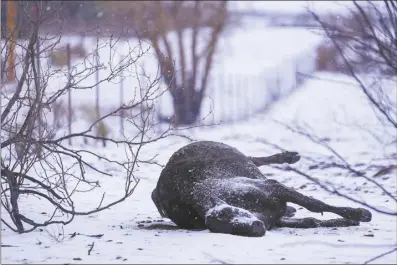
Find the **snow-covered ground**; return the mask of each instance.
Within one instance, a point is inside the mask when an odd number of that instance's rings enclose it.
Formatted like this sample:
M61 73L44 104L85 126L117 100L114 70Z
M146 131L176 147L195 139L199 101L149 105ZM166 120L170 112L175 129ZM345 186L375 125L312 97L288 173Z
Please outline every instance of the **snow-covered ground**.
M373 212L373 220L358 227L331 229L327 228L305 229L274 229L261 238L249 238L198 231L180 230L168 220L162 220L150 198L151 192L155 186L161 169L153 164L140 167L137 173L141 180L134 194L124 202L100 213L89 216L78 216L68 227L54 226L19 236L2 225L1 238L2 244L13 247L2 247L1 263L277 263L361 263L396 246L397 218ZM396 204L377 188L360 178L342 175L335 169L308 169L316 164L307 158L327 159L320 155L330 155L324 149L302 137L292 133L274 121L305 123L305 128L310 128L344 155L345 159L362 170L366 169L371 177L377 170L365 166L375 161L380 166L391 162L377 159L386 154L397 154L395 145L389 145L385 148L367 132L358 128L374 128L385 143L390 142L395 131L380 131L373 110L366 105L362 94L348 77L320 74L319 79L337 79L338 82L311 80L289 97L283 99L273 106L266 115L258 115L248 121L237 124L195 129L185 133L196 140L215 140L229 144L252 156L267 155L280 151L265 143L270 142L286 149L299 151L304 157L295 166L321 180L330 180L351 196L363 199L372 205L396 211ZM254 24L249 21L236 31L228 32L220 45L214 65L214 76L203 109L203 116L211 109L222 118L232 116L230 109L250 107L255 110L262 106L275 83L275 77L281 75L287 89L294 80L294 68L298 67L300 71L310 73L313 68L315 46L322 40L319 36L302 29L277 29L267 28L259 22ZM336 205L358 207L359 205L323 191L303 177L271 167L261 167L262 172L268 177L276 179L306 194ZM123 186L126 172L116 171L95 160L91 161L106 170L113 173L113 177L101 176L101 189L91 195L87 193L76 199L76 205L84 209L96 207L104 189L108 199L117 199ZM174 151L188 143L185 139L171 137L146 146L142 155L149 158L157 154L157 162L165 164ZM100 99L102 107L116 107L119 103L119 83L106 82L100 85ZM77 108L81 104L93 106L95 101L94 89L73 91L73 107ZM50 211L46 206L37 204L37 200L29 200L22 204L21 210L28 215L45 217ZM124 159L124 153L120 149L109 147L105 149L90 145L82 147L115 159ZM395 171L376 179L395 195L396 185ZM136 78L132 77L125 81L124 91L126 100L131 99L137 86ZM321 219L334 218L333 214L325 213L323 217L300 208L296 217L311 216ZM157 68L152 52L150 58L142 58L144 67L155 73ZM128 43L117 47L115 60L126 53ZM385 263L396 263L397 259L395 253L378 260ZM64 85L65 79L57 77L51 84L51 89ZM95 40L86 37L85 44L90 53ZM165 114L170 108L170 102L164 99L161 106ZM82 119L77 118L72 131L80 129ZM98 179L97 173L87 170L88 177ZM81 83L88 85L94 82L94 75ZM64 42L78 43L78 39L69 37ZM116 123L109 123L115 133L119 128ZM356 123L356 128L346 127L343 123ZM109 54L105 52L101 57L105 63ZM225 93L239 91L228 98ZM395 90L391 90L391 98L396 99ZM94 241L91 256L87 253ZM101 70L101 76L106 75L106 70ZM6 213L2 210L2 217L7 218ZM132 48L137 44L129 41ZM103 234L97 238L89 236Z
M360 263L396 247L397 241L397 218L373 212L372 223L363 223L357 227L339 228L291 229L285 228L268 231L264 237L250 238L221 234L215 234L208 231L189 231L178 229L169 220L161 218L150 198L151 192L155 186L161 169L153 164L139 167L140 182L134 194L124 202L100 213L89 216L77 216L72 223L64 227L64 238L55 236L58 240L48 234L62 233L61 227L54 226L42 231L19 235L2 226L1 242L14 247L2 247L1 262L6 263L173 263L309 263L323 264ZM386 154L397 154L396 145L382 146L365 131L344 126L343 123L354 122L366 128L377 129L378 124L373 111L366 103L365 98L350 78L324 73L316 75L319 79L308 81L300 90L273 106L266 116L261 115L239 124L197 129L186 133L197 140L213 140L227 143L250 155L269 155L278 151L264 142L274 143L286 149L299 151L303 157L296 165L298 169L308 172L321 180L328 180L345 187L344 191L351 196L362 199L372 205L397 211L396 203L384 195L380 190L361 178L342 175L335 169L308 169L314 163L304 157L317 158L322 154L327 154L325 150L304 138L291 133L274 121L303 123L324 138L352 164L363 167ZM306 194L335 205L356 207L360 205L324 191L301 176L269 167L262 167L261 171L268 177L276 179ZM167 138L151 145L145 151L145 155L150 156L158 153L157 161L165 164L174 151L189 142L179 138ZM120 192L119 185L123 184L125 172L114 172L113 177L102 177L101 184L111 198L116 198ZM396 171L376 179L396 196ZM334 214L326 213L322 216L298 207L297 217L310 216L320 219L335 218ZM90 150L114 158L124 155L111 148L104 149L89 146ZM98 205L88 193L75 203L84 208ZM397 262L396 252L377 260L377 262L392 264ZM25 212L37 211L37 206L28 201L22 207ZM395 131L380 132L386 143ZM370 177L377 171L370 167L367 172ZM88 252L91 243L95 243L90 256ZM104 234L99 239L88 235ZM87 173L95 179L95 172ZM339 82L330 82L325 79L333 79ZM390 98L396 98L394 93Z

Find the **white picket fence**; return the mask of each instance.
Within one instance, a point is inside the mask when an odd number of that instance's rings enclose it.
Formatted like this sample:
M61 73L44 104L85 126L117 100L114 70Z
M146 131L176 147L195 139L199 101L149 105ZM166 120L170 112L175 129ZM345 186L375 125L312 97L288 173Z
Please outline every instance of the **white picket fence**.
M208 89L203 104L201 114L201 118L205 118L205 121L219 123L232 123L242 121L250 118L259 113L263 113L273 104L279 100L286 97L299 87L303 80L303 75L309 75L316 70L316 54L311 50L304 51L297 57L286 61L269 69L264 70L261 74L253 75L222 75L214 76L211 81L211 85Z
M236 30L230 35L226 35L218 44L218 50L214 62L213 69L201 108L200 121L204 119L204 123L232 123L245 120L257 114L262 113L278 100L287 96L297 89L302 80L300 73L307 75L316 71L316 47L322 42L322 37L302 28L277 28L265 27L261 24L257 24L255 20L247 20L240 29ZM163 96L158 110L164 116L173 115L172 99L169 93Z

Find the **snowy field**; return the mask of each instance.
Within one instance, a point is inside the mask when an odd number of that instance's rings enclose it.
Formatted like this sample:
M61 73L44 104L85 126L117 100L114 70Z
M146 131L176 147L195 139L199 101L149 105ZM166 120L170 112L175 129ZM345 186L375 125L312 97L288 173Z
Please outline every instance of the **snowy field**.
M1 263L99 263L103 264L118 263L219 263L305 263L320 264L363 263L375 256L395 248L397 243L397 218L373 212L372 223L362 223L359 227L337 228L293 229L285 228L268 231L264 237L250 238L221 234L215 234L208 231L189 231L177 229L169 220L161 218L150 198L151 191L155 186L161 169L154 165L139 167L140 182L134 194L124 202L100 213L85 217L77 216L73 222L65 227L53 226L41 231L19 235L2 226L2 243L13 247L2 247ZM389 161L375 160L387 154L397 156L396 145L381 146L367 132L342 125L352 122L368 128L378 129L377 120L372 109L366 105L365 98L349 78L325 73L317 74L318 80L310 80L297 92L275 104L266 116L260 115L244 123L189 131L188 135L197 140L212 140L227 143L252 156L269 155L280 151L268 145L266 141L286 149L299 151L303 157L296 165L298 169L308 172L320 180L330 180L337 185L343 184L345 193L368 202L372 205L396 211L397 206L378 189L361 178L341 175L334 169L307 169L315 164L311 159L327 154L324 149L290 132L274 121L304 123L321 137L329 138L328 142L344 155L349 162L363 168L373 160L382 165ZM357 207L361 206L324 191L306 179L293 173L269 167L262 167L261 171L269 178L273 178L304 193L334 205ZM165 164L173 152L189 142L178 138L168 138L151 145L145 151L148 156L158 153L157 162ZM110 198L117 198L125 172L112 172L114 177L105 177L100 181ZM396 196L396 170L376 179ZM298 207L297 217L311 216L320 219L335 218L334 214L326 213L322 216ZM96 206L99 201L93 201L91 196L86 194L75 203L83 208ZM88 147L95 152L102 153L107 157L117 158L122 155L112 148L107 149ZM378 263L396 264L397 258L395 252L376 261ZM30 213L39 209L29 201L23 205L23 211ZM387 131L380 133L386 143L396 131ZM370 167L367 172L370 177L377 171ZM324 81L319 79L331 79L339 82ZM87 252L95 243L90 256ZM104 234L96 238L89 235ZM94 177L95 172L87 172ZM390 98L396 98L394 93Z
M321 264L362 263L397 246L397 218L373 212L372 223L362 223L359 227L337 228L293 229L285 228L268 231L263 238L250 238L199 231L188 231L179 229L167 219L161 218L150 197L161 171L160 167L153 165L140 166L137 172L140 182L133 195L124 202L102 212L88 216L77 216L72 223L64 227L55 225L20 236L1 225L1 263L100 263L104 264L119 263L232 263L314 263ZM331 181L345 193L382 209L397 211L397 205L372 184L361 178L343 174L335 168L322 169L318 165L331 154L323 148L289 131L277 122L303 124L324 139L343 155L345 159L370 176L374 175L379 169L375 167L366 168L371 163L380 166L389 164L394 161L380 159L386 156L397 158L397 148L394 144L382 145L363 128L375 129L384 143L390 143L396 130L382 131L372 110L367 104L362 94L349 78L332 74L322 73L316 75L319 79L310 80L289 97L282 98L264 115L258 115L248 121L235 124L189 130L186 134L196 140L212 140L227 143L252 156L270 155L280 151L268 143L274 144L288 150L300 152L303 159L293 166L323 181ZM267 28L260 22L254 24L248 19L239 29L227 32L219 45L219 51L215 59L213 75L203 109L203 116L213 109L214 113L210 118L216 121L222 120L234 114L222 107L226 92L232 99L228 107L232 108L249 106L252 112L261 108L267 101L269 88L274 88L277 76L283 76L282 94L287 93L294 81L294 71L298 68L300 72L312 73L315 47L321 42L321 37L307 30L286 28L280 29ZM362 207L358 204L327 192L297 174L271 167L262 167L261 170L267 178L273 178L308 195L337 206ZM112 173L112 177L102 176L100 180L102 188L91 194L83 194L75 199L80 211L97 207L103 191L107 193L107 200L114 200L120 197L120 191L123 187L126 173L110 168L98 161L93 159L99 168ZM156 161L164 165L175 151L189 142L185 139L171 137L146 146L141 156L150 157L158 154ZM244 6L241 0L239 8L294 12L305 9L308 5L305 0L280 5L279 1L251 2ZM100 100L103 109L119 106L119 84L115 82L105 82L100 85ZM21 212L44 220L52 211L35 199L22 203ZM73 91L73 109L83 105L95 106L95 89ZM105 149L90 145L82 147L111 159L124 159L124 153L118 148L109 147ZM375 179L396 196L397 180L395 170ZM149 52L140 62L153 77L157 68L153 52ZM137 47L134 41L121 41L115 52L114 62L125 55L131 47ZM131 99L138 84L135 77L125 79L124 93L126 101ZM334 213L315 214L294 205L298 210L296 217L335 218ZM379 263L397 264L397 256L396 252L375 261ZM57 75L49 88L55 90L62 86L67 79ZM170 98L164 97L161 102L161 111L165 114L170 114ZM105 64L109 56L107 39L101 39L101 43L105 47L100 55ZM95 39L85 38L84 45L90 53L93 49ZM88 125L77 116L72 131ZM62 44L70 43L75 46L79 41L75 36L62 39ZM113 120L109 125L115 135L118 131L118 121ZM93 76L84 80L80 85L90 85L95 81ZM88 177L98 179L97 173L87 170ZM390 98L397 99L396 91L393 87ZM331 9L331 5L321 5L323 11ZM101 70L101 76L105 76L108 70ZM355 128L343 125L355 123ZM340 10L333 5L331 10ZM149 47L143 44L144 51Z

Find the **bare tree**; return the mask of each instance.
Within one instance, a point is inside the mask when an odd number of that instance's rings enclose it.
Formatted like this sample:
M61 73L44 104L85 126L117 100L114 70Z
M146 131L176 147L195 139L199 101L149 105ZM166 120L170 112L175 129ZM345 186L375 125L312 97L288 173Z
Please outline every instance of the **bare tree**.
M149 2L135 2L128 15L135 18L134 25L141 29L140 33L142 37L147 38L152 44L161 68L161 75L172 96L174 109L174 114L172 118L160 116L160 120L173 123L175 125L187 125L195 123L200 113L201 103L209 83L210 74L218 41L228 22L227 1L151 1Z
M169 128L159 135L152 133L155 127L153 111L155 101L163 92L159 86L159 74L147 74L139 69L142 59L150 53L151 46L141 40L136 45L126 41L128 51L121 60L116 47L123 39L112 37L99 43L94 51L90 52L82 59L76 61L69 67L53 67L49 62L52 53L57 50L63 38L62 34L42 34L42 28L51 23L59 22L61 9L49 8L46 1L18 2L19 18L23 17L29 21L23 28L29 34L26 39L18 39L3 25L2 54L6 67L1 70L7 72L7 67L15 67L15 75L16 83L14 87L3 82L1 87L1 203L8 216L2 215L1 222L15 232L24 233L52 224L69 224L76 215L87 215L107 209L131 196L139 182L136 173L138 164L157 164L153 158L141 159L141 152L145 146L171 135L179 135L177 130ZM97 85L120 81L120 72L136 81L136 96L124 104L98 116L85 128L79 128L70 133L56 121L61 117L53 117L53 108L71 91L90 89ZM122 112L128 115L126 131L129 135L119 138L104 134L97 134L93 131L102 122L107 122ZM108 148L118 148L125 151L125 156L117 159L110 158L104 153L69 145L70 138L75 143L83 143L83 139L91 139L106 142ZM113 176L105 168L110 166L125 174L119 198L112 201L105 195L106 187L101 186L107 176ZM93 196L98 195L98 205L92 209L82 210L75 202L76 198L88 192ZM43 205L50 205L54 211L44 217L26 210L27 203L32 204L36 203L35 209ZM9 52L7 48L10 42L16 43L15 66L9 64ZM96 65L94 55L107 50L107 56ZM96 82L94 76L101 70L100 79ZM44 63L37 64L37 57ZM92 163L94 158L101 163ZM39 42L40 50L35 46Z
M321 30L331 42L338 56L335 59L341 67L346 73L354 78L362 91L381 118L397 129L397 108L390 97L390 91L386 91L382 81L388 79L394 80L397 74L397 4L393 1L384 0L386 1L353 1L353 6L348 8L347 14L339 16L336 20L332 20L328 17L322 17L314 12L310 12L319 25Z
M153 44L162 70L162 75L172 95L174 107L174 123L178 125L181 124L191 124L196 121L200 113L200 109L203 98L209 82L209 77L218 40L227 22L227 1L220 1L208 2L194 1L193 6L189 6L187 2L177 1L173 1L166 12L166 6L159 4L155 14L156 19L153 22L154 26L165 25L157 34L149 34L149 38ZM184 35L188 33L184 31L183 24L190 13L192 19L191 26L191 43L186 43ZM167 38L167 27L175 29L177 36L177 42L170 42ZM205 45L200 49L198 42L206 34L205 30L209 30L208 38L205 39ZM173 55L171 46L178 47L177 56ZM169 13L166 17L162 16L156 16L156 14L165 12ZM179 70L173 62L176 57L179 62ZM163 48L159 45L161 40L163 43Z
M352 6L348 8L346 14L342 14L335 20L331 20L327 17L311 12L319 26L319 30L324 33L333 46L337 55L334 59L343 71L354 79L357 85L353 89L359 89L363 94L369 107L374 111L379 128L364 128L357 124L342 124L352 129L358 129L373 137L381 148L397 144L397 107L395 97L395 85L397 74L397 4L393 1L353 1ZM347 155L342 152L322 135L318 135L307 124L279 123L288 130L324 148L326 154L317 158L307 158L314 165L310 167L324 169L335 168L339 169L339 174L343 176L353 176L372 186L385 196L387 200L397 203L397 195L394 190L382 184L380 176L386 175L397 169L395 153L385 153L383 157L378 157L384 165L373 163L366 165L357 165L347 159ZM329 193L335 194L385 215L397 216L395 208L387 208L351 194L346 186L336 184L331 180L319 180L308 171L288 166L280 169L292 171L310 180ZM395 252L397 248L393 249L367 262L371 262L382 256ZM358 190L362 187L349 187ZM370 154L373 150L367 150ZM394 86L389 84L394 82Z
M366 98L368 106L372 108L383 130L371 130L371 128L363 128L356 124L350 124L350 126L368 133L377 140L378 144L387 146L394 145L397 141L397 135L393 133L385 137L384 133L388 131L395 132L397 128L397 107L395 97L395 86L390 84L395 83L397 75L397 4L393 1L353 1L347 12L336 20L332 21L315 13L311 12L321 30L332 43L338 54L337 59L346 71L356 82L357 86ZM339 153L327 144L321 141L307 129L297 126L293 127L287 126L290 130L305 136L309 139L325 147L338 159L345 164L344 168L354 173L354 169L349 166L347 162L342 159L343 155ZM384 138L392 140L384 143Z
M332 43L337 55L335 59L347 75L351 76L356 82L356 86L363 94L369 107L373 110L380 128L365 128L356 123L342 124L353 129L357 129L366 133L375 139L379 145L388 147L397 143L396 131L397 127L397 107L395 97L395 86L391 85L396 81L397 73L397 6L394 1L353 1L351 6L335 20L330 20L333 16L318 15L314 12L310 11L315 20L318 24L320 32L324 33L328 40ZM330 156L324 158L327 162L320 162L323 168L335 167L345 171L350 174L363 178L376 186L393 201L397 201L396 195L370 176L347 161L344 154L340 152L329 143L321 136L315 134L313 130L306 125L292 124L281 124L292 132L298 134L323 147L328 151ZM374 177L389 173L397 167L393 162L395 154L386 154L381 159L388 162L386 166L378 167L378 171L374 173ZM386 214L397 215L395 211L386 211L370 205L365 205L376 211ZM295 171L298 173L313 180L307 173ZM363 203L344 194L343 196L359 203ZM367 165L368 169L374 165ZM333 193L339 193L331 189Z

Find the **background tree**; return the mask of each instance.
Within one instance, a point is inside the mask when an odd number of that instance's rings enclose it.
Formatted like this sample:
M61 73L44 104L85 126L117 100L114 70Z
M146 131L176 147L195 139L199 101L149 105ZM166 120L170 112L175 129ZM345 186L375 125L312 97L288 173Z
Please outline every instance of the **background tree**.
M177 125L194 123L198 118L202 101L209 82L209 77L218 40L227 22L227 1L222 1L206 2L196 1L192 4L181 1L173 1L168 4L161 1L152 17L155 18L150 22L152 25L149 29L155 27L159 31L153 31L149 30L147 35L153 44L155 50L161 67L162 76L169 89L173 99L174 111L173 122ZM167 27L176 30L176 38L178 40L173 42L168 39L167 32ZM185 31L182 24L185 23L188 17L190 17L189 26L189 31ZM205 43L200 50L198 41L204 39ZM185 41L185 35L190 33L191 37L191 41ZM174 60L180 61L175 65ZM177 55L172 52L177 50Z
M199 118L201 103L209 83L210 75L218 41L228 22L228 16L227 1L144 1L131 3L125 2L104 3L104 9L112 9L128 19L132 19L132 24L141 30L137 33L142 37L151 41L161 68L161 75L173 99L174 113L172 118L160 116L160 120L179 125L193 124Z

